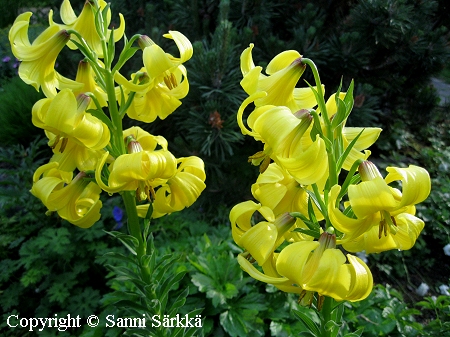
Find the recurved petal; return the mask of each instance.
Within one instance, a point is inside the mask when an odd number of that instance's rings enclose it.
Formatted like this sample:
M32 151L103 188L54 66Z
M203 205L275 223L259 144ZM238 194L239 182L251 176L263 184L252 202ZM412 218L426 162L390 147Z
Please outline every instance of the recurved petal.
M137 94L134 99L127 112L128 116L133 119L149 123L153 122L158 117L163 120L179 107L183 103L176 97L175 97L167 87L158 85L143 94Z
M259 91L259 81L267 77L261 73L262 71L262 67L258 66L256 66L247 72L243 78L240 83L241 86L248 95L251 95ZM261 106L261 103L260 105L257 106Z
M29 41L28 34L29 21L32 14L31 12L26 12L19 15L15 20L9 32L9 40L14 53L15 45L20 46L29 46L31 45Z
M411 164L408 168L389 167L385 169L390 173L386 176L385 180L388 185L391 181L401 180L402 184L402 196L399 204L397 208L410 205L414 205L423 201L427 198L431 190L431 181L428 172L423 168Z
M350 254L347 254L347 258L350 264L345 264L343 268L346 268L350 274L351 281L348 292L344 299L351 301L359 301L365 299L371 293L373 286L373 278L370 270L366 264L359 258Z
M370 214L366 217L357 219L350 218L343 214L337 206L336 208L336 201L340 191L342 187L336 185L331 188L330 195L328 205L328 212L330 220L333 226L339 231L347 235L344 237L347 239L355 238L361 235L372 228L373 226L378 224L380 220L379 212L374 213Z
M238 262L243 270L247 272L250 276L257 280L270 284L276 285L289 283L290 282L288 278L282 277L276 277L268 276L262 273L258 270L241 254L239 254L237 260L238 258Z
M258 211L267 221L272 222L276 219L272 211L269 207L263 206L252 201L248 200L249 201L242 202L234 206L231 210L229 215L232 229L232 235L235 242L239 241L241 236L253 226L251 220L254 212Z
M177 31L169 31L169 33L168 34L164 34L163 36L170 39L173 39L176 44L178 48L180 53L180 57L178 58L171 56L172 60L178 62L179 64L183 63L187 61L192 57L193 53L193 48L191 43L188 38L181 33Z
M114 28L114 42L116 42L120 40L123 36L125 31L125 21L123 15L119 13L119 15L120 23L118 28ZM112 31L113 30L108 30L108 39Z
M62 21L67 25L71 25L77 18L77 17L73 9L69 0L64 0L61 6L60 11L60 16Z
M91 182L82 189L81 193L79 193L72 195L66 206L58 210L58 215L62 218L79 227L84 228L89 228L99 220L101 216L100 211L102 203L99 198L101 190L95 183Z
M246 249L257 262L260 266L264 264L272 253L274 252L278 234L276 226L274 224L266 222L261 222L251 228L246 232L242 236L236 243L240 246Z
M181 158L177 161L181 163L176 174L167 181L167 184L159 188L156 193L156 197L154 203L154 210L159 213L170 213L181 210L192 205L198 198L206 186L204 182L205 178L206 178L203 165L203 161L200 158L192 156L194 157Z
M346 146L351 142L363 131L359 138L355 143L353 148L359 151L363 150L368 148L375 143L379 136L382 130L381 128L373 128L345 127L343 130L343 134L347 142Z
M397 228L398 226L396 234L391 234L396 244L395 249L406 250L411 249L414 245L417 239L424 227L424 222L420 219L411 214L407 213L402 213L395 217Z
M242 53L240 59L241 71L244 78L246 74L251 71L255 67L252 56L252 50L254 46L255 45L251 43Z
M319 246L319 242L315 241L305 241L301 242L296 242L289 245L282 250L278 256L276 263L276 269L279 274L291 280L295 283L301 287L303 287L303 271L306 264L313 250Z

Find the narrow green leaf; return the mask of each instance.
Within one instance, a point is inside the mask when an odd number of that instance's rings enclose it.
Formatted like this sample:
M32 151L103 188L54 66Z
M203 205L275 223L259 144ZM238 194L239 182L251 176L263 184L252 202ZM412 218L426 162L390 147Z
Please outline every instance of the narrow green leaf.
M133 255L137 255L136 251L139 245L139 240L134 237L130 235L128 235L122 234L122 235L117 237L122 243Z
M320 224L316 222L313 222L310 220L305 216L299 212L291 212L290 214L292 217L299 218L310 230L315 231L319 229L320 228Z
M304 234L308 235L317 239L319 239L320 235L320 232L315 230L310 230L299 228L297 228L292 231L296 232L300 232Z
M189 294L189 289L187 286L184 291L179 294L177 298L168 309L167 311L169 316L170 317L174 316L181 307L185 304L187 297Z
M115 260L120 260L128 263L133 262L134 262L131 258L119 253L113 252L108 252L104 254L103 257L117 259Z
M137 50L139 50L140 49L136 47L132 47L127 49L120 54L119 59L114 67L112 71L114 74L117 70L118 72L126 62L132 57L133 57Z
M107 125L110 130L111 130L114 128L112 123L110 120L102 110L94 109L90 109L86 111L88 112L92 115L100 120Z
M307 189L304 190L308 193L308 194L310 198L314 203L319 210L320 211L322 212L322 206L318 199L317 198L314 192Z
M344 182L342 185L341 190L336 201L336 207L337 207L339 202L343 196L347 193L348 188L351 184L354 178L354 175L360 164L363 160L357 160L352 166L348 173Z
M114 58L115 54L115 50L114 33L114 29L111 29L110 37L107 46L107 50L109 63L107 67L109 69L111 69L111 64Z
M315 322L303 312L297 310L293 310L294 314L308 327L311 333L315 336L320 337L320 332L319 328Z
M333 118L331 124L333 132L346 118L347 116L347 108L343 100L336 96L336 99L337 111Z
M320 226L317 226L316 228L321 226L318 223L317 218L316 218L311 198L308 198L308 214L310 221L314 224L316 224Z
M359 138L364 131L366 129L363 129L352 141L348 146L342 155L339 159L337 165L338 170L340 170L342 167L351 150L352 149Z
M164 281L161 287L161 292L159 293L163 295L169 292L172 287L179 283L186 273L187 272L183 271L172 275Z

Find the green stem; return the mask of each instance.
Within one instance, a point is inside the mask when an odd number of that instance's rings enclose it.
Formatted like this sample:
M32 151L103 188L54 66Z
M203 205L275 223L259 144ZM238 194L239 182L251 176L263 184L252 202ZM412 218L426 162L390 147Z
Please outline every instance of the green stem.
M333 300L331 297L325 296L321 312L322 313L321 332L321 337L331 337L332 335L332 330L327 330L326 328L326 324L331 320L331 316Z
M123 191L122 195L127 215L128 223L128 227L130 234L138 240L137 259L139 265L141 269L143 278L147 283L151 280L151 275L150 270L147 265L142 263L142 257L147 254L147 247L145 238L143 238L142 232L140 224L140 220L137 213L136 205L136 201L135 194L130 191Z
M319 98L318 100L318 104L325 126L326 137L329 141L330 144L332 144L334 139L333 134L331 121L328 115L324 98L324 94L318 70L315 64L312 60L306 58L302 58L302 63L307 64L312 70L316 85ZM338 183L338 179L336 163L335 154L332 146L327 145L327 149L329 169L329 188Z
M333 137L331 126L331 122L328 115L324 98L324 94L318 70L315 64L312 60L306 58L302 58L302 63L307 64L311 69L312 70L316 85L319 96L318 106L319 106L326 128L326 133L327 137L330 141L334 138Z

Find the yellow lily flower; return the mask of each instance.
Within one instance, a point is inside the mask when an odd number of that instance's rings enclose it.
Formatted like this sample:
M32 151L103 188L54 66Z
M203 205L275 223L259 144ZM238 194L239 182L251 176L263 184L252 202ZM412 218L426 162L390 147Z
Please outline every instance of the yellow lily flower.
M167 180L175 175L177 168L177 160L167 149L167 142L162 136L154 137L140 128L139 136L128 136L131 140L128 145L129 153L121 155L114 160L108 167L109 172L108 185L104 184L101 175L102 170L109 155L109 151L105 153L99 162L96 171L96 180L100 187L109 193L114 193L122 191L137 191L137 196L139 200L151 199L151 194L155 186L159 186ZM141 137L144 141L142 145L136 137ZM157 145L161 145L162 149L156 150Z
M203 161L199 157L192 156L185 158L179 158L177 161L178 166L177 171L174 176L169 179L156 190L155 197L153 204L153 209L152 218L158 218L164 215L179 211L192 205L198 198L206 186L204 182L206 178ZM138 216L144 217L147 213L149 205L137 205Z
M180 100L186 96L189 90L189 84L185 67L180 65L172 72L175 85L174 87L171 83L169 87L164 81L156 84L143 93L136 93L134 98L127 112L128 116L133 119L147 123L151 123L158 117L163 120L178 108L182 104ZM141 71L145 71L144 67Z
M234 240L239 246L243 247L260 266L263 266L278 247L286 240L286 236L291 238L291 230L301 225L299 220L294 218L287 213L279 214L276 218L271 209L251 201L248 201L235 205L230 212L230 219L232 230L232 235ZM266 221L261 221L252 226L251 219L255 212L259 212L263 216Z
M69 40L70 36L65 30L61 30L55 26L46 28L32 43L29 42L28 33L29 22L32 12L26 12L18 16L15 21L9 32L9 39L14 56L21 61L18 72L21 79L26 83L33 86L38 92L41 87L46 97L54 97L57 93L56 88L60 89L65 88L76 89L81 87L82 85L61 75L54 69L57 56Z
M341 187L335 186L331 189L329 203L329 211L330 219L334 227L345 234L343 241L345 248L347 242L361 241L365 238L355 239L362 235L371 238L375 230L378 234L378 239L381 240L383 233L385 237L382 242L377 243L371 239L365 241L373 243L374 247L365 246L367 252L379 251L383 247L387 249L397 248L402 249L408 249L412 247L423 226L423 222L413 216L414 212L414 205L419 203L426 199L431 189L431 182L428 172L420 167L412 165L406 168L387 167L388 174L384 180L375 165L367 161L360 164L359 171L363 182L356 185L350 185L348 190L349 202L356 219L344 215L337 207L337 197ZM394 181L401 181L402 192L387 185ZM406 234L411 240L408 244L401 238ZM399 246L393 246L393 242L397 242ZM399 233L400 237L394 238Z
M126 92L137 92L132 104L127 112L130 118L146 122L153 122L157 117L164 119L182 104L180 99L184 98L187 94L189 90L189 83L187 79L187 72L185 68L182 64L189 60L192 56L193 50L191 43L184 35L176 31L171 31L163 36L174 40L180 52L180 57L175 57L170 54L163 52L165 51L146 36L141 37L140 42L145 46L143 52L143 60L144 66L139 73L147 74L141 79L143 84L134 83L133 79L137 74L132 75L132 79L130 82L118 72L115 75L115 81L124 88Z
M91 100L85 95L79 96L78 102L74 94L68 89L63 89L53 98L44 98L35 103L32 110L32 121L35 126L49 131L56 136L48 144L54 148L62 139L61 153L63 151L68 138L69 138L81 145L94 150L99 150L104 148L110 141L110 133L108 127L98 119L85 111L85 109Z
M297 51L291 50L285 51L279 54L272 59L267 66L266 71L266 75L262 74L262 67L254 65L252 55L253 43L241 53L241 71L243 75L243 79L240 84L249 95L262 91L267 93L267 96L256 99L255 104L256 107L267 105L286 106L293 112L303 109L308 109L317 105L316 99L313 92L310 88L295 88L298 81L305 70L306 66L301 63L301 56Z
M363 234L358 237L343 243L343 247L350 252L359 252L364 250L367 254L374 253L378 253L394 249L403 250L408 250L412 248L424 227L424 222L420 219L414 216L415 208L411 206L410 211L393 216L392 220L395 225L395 233L391 230L385 235L380 236L378 223Z
M101 189L94 183L83 179L85 175L82 171L72 180L72 173L68 172L60 171L56 162L52 162L38 168L35 173L33 179L33 185L31 192L34 196L38 197L50 211L56 211L60 217L77 226L83 228L89 228L101 218L100 210L103 203L99 200Z
M53 21L53 12L50 10L49 17L49 22L51 27L54 26L67 30L71 29L77 31L84 39L100 59L104 57L102 48L101 39L96 29L95 20L95 12L96 10L90 1L86 1L80 15L77 17L71 5L69 0L64 0L61 6L60 15L64 24L58 24ZM119 41L123 36L125 29L125 22L122 14L119 14L120 20L120 26L114 30L114 42ZM103 10L106 6L106 2L103 0L97 0L100 7L99 10ZM111 21L111 12L109 8L106 17L107 25L109 25ZM66 45L73 50L78 48L73 42L69 41ZM106 40L110 39L111 30L107 30ZM78 37L74 36L73 39L78 42L80 42Z
M373 286L373 279L370 270L362 260L355 256L347 254L347 259L340 250L335 248L335 236L324 232L318 241L303 241L293 243L284 248L274 260L271 267L268 262L264 271L268 271L270 275L266 275L258 270L250 263L241 257L237 260L246 272L256 279L270 284L297 287L296 293L309 292L316 292L322 295L331 297L337 300L360 301L369 295Z

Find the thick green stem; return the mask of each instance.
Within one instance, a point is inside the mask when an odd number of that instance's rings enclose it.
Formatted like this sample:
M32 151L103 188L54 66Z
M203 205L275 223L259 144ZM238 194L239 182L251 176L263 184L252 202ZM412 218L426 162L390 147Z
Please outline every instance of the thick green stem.
M321 332L321 337L331 337L332 335L332 330L327 330L326 328L326 324L331 320L331 316L333 300L331 297L330 297L325 296L321 312L322 313Z
M130 234L138 240L137 256L137 260L141 268L143 279L148 282L151 278L149 269L147 265L142 264L142 257L147 254L147 247L146 240L143 236L140 224L140 220L137 213L136 205L136 201L135 194L130 191L125 191L121 193L124 202L127 215L128 223L128 227Z
M323 118L326 129L326 134L328 139L331 140L333 139L332 134L331 126L331 122L327 112L326 106L324 98L324 94L317 67L316 67L315 63L311 60L306 58L302 58L302 63L307 64L311 69L312 70L315 81L315 82L319 96L318 105Z
M315 64L312 60L306 58L302 58L302 63L307 64L312 70L316 85L318 94L318 106L320 110L325 127L325 135L329 142L327 142L327 150L329 169L329 185L330 187L338 183L337 169L336 164L336 160L334 151L333 146L329 146L334 142L334 138L331 121L326 108L326 102L325 104L324 94L318 70Z

